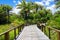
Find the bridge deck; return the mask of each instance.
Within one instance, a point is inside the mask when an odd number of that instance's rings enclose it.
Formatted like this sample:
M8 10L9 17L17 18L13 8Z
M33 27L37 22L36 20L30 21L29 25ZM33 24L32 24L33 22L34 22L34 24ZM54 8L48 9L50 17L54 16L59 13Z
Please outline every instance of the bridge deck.
M38 29L37 25L29 25L31 26L26 26L23 30L22 32L17 39L18 40L50 40L42 31Z

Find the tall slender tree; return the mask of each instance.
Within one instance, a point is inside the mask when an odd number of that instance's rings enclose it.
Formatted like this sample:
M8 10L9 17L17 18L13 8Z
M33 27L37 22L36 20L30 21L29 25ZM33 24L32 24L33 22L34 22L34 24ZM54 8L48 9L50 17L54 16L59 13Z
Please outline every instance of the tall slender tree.
M13 8L11 6L7 5L0 5L0 19L1 23L5 23L6 21L6 15L9 22L9 11ZM4 20L3 21L3 19L4 19Z
M45 7L41 5L36 3L33 3L34 6L33 6L35 10L35 12L38 12L38 10L41 10Z
M28 2L27 4L25 0L22 0L21 4L16 5L18 6L19 9L21 9L21 11L20 11L21 13L19 13L23 15L24 19L27 19L31 9L32 9L32 3L31 2ZM22 11L22 12L21 11Z

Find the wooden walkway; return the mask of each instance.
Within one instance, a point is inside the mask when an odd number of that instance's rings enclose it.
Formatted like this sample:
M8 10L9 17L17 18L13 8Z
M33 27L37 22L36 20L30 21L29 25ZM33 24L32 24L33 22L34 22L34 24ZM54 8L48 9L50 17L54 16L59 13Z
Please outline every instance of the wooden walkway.
M50 40L41 30L36 26L38 25L32 25L28 26L25 26L25 27L22 32L17 39L18 40Z

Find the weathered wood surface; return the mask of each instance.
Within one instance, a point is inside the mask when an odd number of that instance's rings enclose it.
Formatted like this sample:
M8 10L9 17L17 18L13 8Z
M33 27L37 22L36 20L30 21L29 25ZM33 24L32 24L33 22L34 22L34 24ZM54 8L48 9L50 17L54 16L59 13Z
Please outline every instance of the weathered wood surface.
M25 27L22 32L17 39L18 40L51 40L40 30L39 29L37 26L38 25L31 25L29 26L25 26Z

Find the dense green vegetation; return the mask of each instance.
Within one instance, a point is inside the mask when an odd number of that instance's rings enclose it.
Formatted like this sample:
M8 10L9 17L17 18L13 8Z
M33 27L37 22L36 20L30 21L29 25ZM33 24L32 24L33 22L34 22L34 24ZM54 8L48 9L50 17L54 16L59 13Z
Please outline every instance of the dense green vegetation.
M13 8L11 6L7 5L0 5L0 24L4 24L9 22L9 11Z
M2 33L12 28L22 24L25 24L26 25L26 24L29 24L30 25L30 24L37 24L37 23L46 23L46 26L48 26L60 30L60 10L56 11L54 15L52 14L52 11L50 9L47 9L43 5L39 5L33 2L29 2L27 3L25 2L25 0L22 0L21 4L19 4L17 5L18 7L17 9L21 9L21 11L18 14L12 13L10 14L9 11L12 10L12 7L8 5L0 5L0 33ZM60 1L56 3L56 8L59 8L60 7ZM13 33L12 33L13 31L10 34L11 35L11 40L13 40ZM0 39L3 40L3 38ZM12 26L11 25L12 25ZM47 30L47 29L46 29ZM48 32L48 31L47 31Z
M56 4L56 6L55 6L57 11L55 12L51 19L47 22L48 24L47 25L56 29L59 29L60 31L60 24L59 26L60 23L60 0L55 0ZM57 10L58 8L59 10Z

